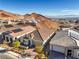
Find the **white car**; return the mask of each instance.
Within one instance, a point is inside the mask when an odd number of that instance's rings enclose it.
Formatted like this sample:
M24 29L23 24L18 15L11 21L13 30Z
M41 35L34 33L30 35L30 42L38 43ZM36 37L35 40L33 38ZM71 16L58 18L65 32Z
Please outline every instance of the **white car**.
M5 48L0 47L0 52L4 52L8 49Z

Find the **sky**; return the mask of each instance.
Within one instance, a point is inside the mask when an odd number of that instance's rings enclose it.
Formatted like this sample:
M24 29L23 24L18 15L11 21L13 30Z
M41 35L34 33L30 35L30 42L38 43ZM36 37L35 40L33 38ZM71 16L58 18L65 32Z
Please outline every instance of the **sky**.
M79 0L0 0L0 10L3 10L18 14L23 14L21 15L29 13L33 13L33 12L45 15L50 15L48 16L52 15L50 16L55 15L79 15Z

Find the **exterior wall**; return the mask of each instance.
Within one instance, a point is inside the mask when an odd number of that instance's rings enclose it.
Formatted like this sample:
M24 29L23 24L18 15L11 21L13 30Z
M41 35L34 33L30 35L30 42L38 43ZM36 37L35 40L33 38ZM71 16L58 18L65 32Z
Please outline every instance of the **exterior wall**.
M74 49L74 56L75 58L79 58L79 49Z
M2 33L0 33L0 43L4 42L3 41Z
M8 22L4 20L0 20L0 26L2 26L8 24Z
M18 38L21 40L23 40L25 36L25 35Z
M53 50L61 53L65 53L65 47L54 45L50 45L50 50Z
M7 36L9 40L11 37L13 40L13 37L9 35L5 35L5 40Z
M68 30L68 36L72 38L79 39L79 33L75 31L72 30Z
M62 28L62 30L69 30L69 28Z
M54 45L50 45L50 50L52 50L57 52L64 53L67 57L67 54L68 50L72 50L72 55L71 56L75 58L79 58L79 48L77 49L76 49L72 47L67 48L60 46Z
M37 30L35 31L34 32L34 39L40 41L38 42L42 42L43 39L42 38L39 32Z
M78 47L79 45L79 33L75 31L72 30L68 30L68 36L74 40L76 41L77 45Z
M19 22L9 21L8 20L8 24L17 24Z

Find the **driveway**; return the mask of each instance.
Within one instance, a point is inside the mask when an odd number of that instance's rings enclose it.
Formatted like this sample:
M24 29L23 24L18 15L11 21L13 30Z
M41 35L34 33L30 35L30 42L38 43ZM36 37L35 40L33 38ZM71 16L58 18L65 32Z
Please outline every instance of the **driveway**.
M72 58L70 57L66 58L68 57L65 58L65 56L64 54L54 51L50 51L49 56L49 58L48 59L76 59L77 58Z

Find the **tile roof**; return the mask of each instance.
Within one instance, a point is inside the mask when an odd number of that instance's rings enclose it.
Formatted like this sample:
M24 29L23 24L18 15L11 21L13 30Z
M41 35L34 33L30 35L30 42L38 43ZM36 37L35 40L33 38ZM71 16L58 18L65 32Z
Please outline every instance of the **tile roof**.
M51 28L47 26L51 26L49 25L44 24L46 23L40 22L42 23L37 23L36 26L43 40L45 40L53 33L54 35L54 32L58 29L56 28Z
M35 30L37 30L31 26L27 26L25 27L20 28L24 31L16 32L17 33L12 32L10 35L14 36L12 37L17 37L30 33L34 31Z
M29 25L12 25L12 27L8 27L2 26L0 28L0 32L12 31L13 30L20 28L27 26Z

